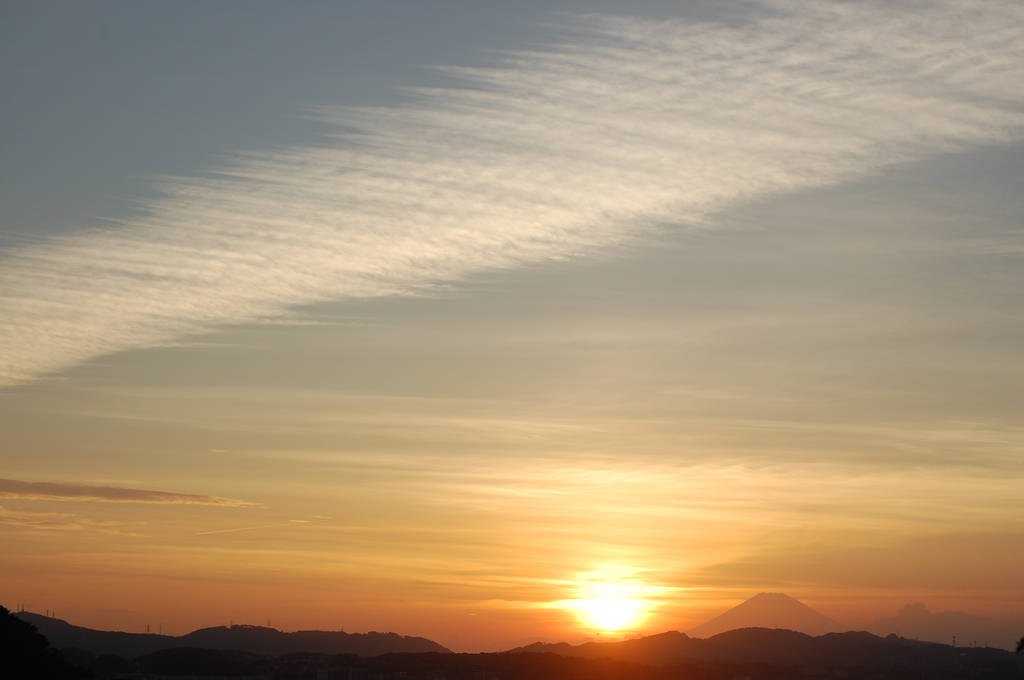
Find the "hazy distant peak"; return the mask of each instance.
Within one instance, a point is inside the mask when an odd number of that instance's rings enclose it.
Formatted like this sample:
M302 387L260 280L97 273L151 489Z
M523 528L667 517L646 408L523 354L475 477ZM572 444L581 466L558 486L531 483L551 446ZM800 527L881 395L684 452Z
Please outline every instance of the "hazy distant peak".
M988 618L957 611L931 612L923 603L906 604L899 609L895 617L879 619L874 622L876 626L891 623L912 625L917 624L926 624L942 622L973 622L979 624L992 621Z
M930 617L932 612L922 603L918 602L913 604L907 604L898 610L898 616L919 616Z
M792 630L814 636L847 630L845 626L816 611L792 597L783 593L770 593L762 592L722 614L686 632L692 637L706 638L728 631L743 628L778 628Z
M1020 631L1024 626L1024 619L1019 616L1007 619L991 618L960 611L931 612L922 602L902 606L895 616L875 620L871 631L880 635L895 633L902 637L946 643L951 643L955 637L968 645L990 646L1012 649L1020 635Z

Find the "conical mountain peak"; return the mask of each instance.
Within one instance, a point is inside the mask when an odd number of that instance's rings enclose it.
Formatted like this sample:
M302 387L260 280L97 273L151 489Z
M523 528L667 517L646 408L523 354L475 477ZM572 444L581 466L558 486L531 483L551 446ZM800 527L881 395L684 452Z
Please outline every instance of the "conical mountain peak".
M686 632L692 637L707 638L733 629L755 627L788 629L816 636L831 632L847 630L844 626L809 607L792 597L783 593L760 593L709 621Z

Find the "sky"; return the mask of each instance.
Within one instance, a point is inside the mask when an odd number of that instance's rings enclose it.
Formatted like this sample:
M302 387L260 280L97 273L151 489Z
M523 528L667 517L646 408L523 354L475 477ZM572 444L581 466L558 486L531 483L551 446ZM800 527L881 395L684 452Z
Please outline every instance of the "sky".
M761 591L786 592L853 629L871 629L909 603L986 618L1007 646L1023 629L1024 497L1024 198L1024 8L1018 2L683 2L415 3L0 2L0 541L0 601L96 628L177 633L228 622L426 636L457 651L497 650L532 640L603 639L692 628Z

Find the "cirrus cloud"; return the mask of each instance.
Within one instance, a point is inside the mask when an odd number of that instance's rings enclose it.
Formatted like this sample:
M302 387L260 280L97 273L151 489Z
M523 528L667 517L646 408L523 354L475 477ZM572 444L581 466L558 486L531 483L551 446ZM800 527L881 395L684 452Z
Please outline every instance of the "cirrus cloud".
M359 133L343 134L334 146L275 150L241 156L212 179L167 179L146 217L110 229L75 233L9 250L0 267L0 385L23 382L114 352L157 345L222 325L285 317L294 306L333 300L419 294L478 272L597 253L651 233L666 223L695 223L738 201L854 179L894 164L976 145L1016 141L1024 130L1024 6L1007 0L902 4L797 2L781 0L759 4L759 17L737 26L605 17L577 17L567 40L544 51L508 54L499 68L451 70L465 87L417 91L417 104L402 107L317 110L316 115Z

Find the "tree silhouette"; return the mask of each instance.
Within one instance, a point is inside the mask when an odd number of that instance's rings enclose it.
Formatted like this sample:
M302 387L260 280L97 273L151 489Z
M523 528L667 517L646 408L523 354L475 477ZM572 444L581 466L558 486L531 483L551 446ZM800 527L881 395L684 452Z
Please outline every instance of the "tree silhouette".
M1022 637L1017 643L1016 650L1016 654L1020 654L1024 653L1024 637Z
M4 607L0 605L0 676L6 680L77 680L94 677L90 671L75 668L65 660L57 650L51 647L46 637L39 633L35 626L17 617Z

